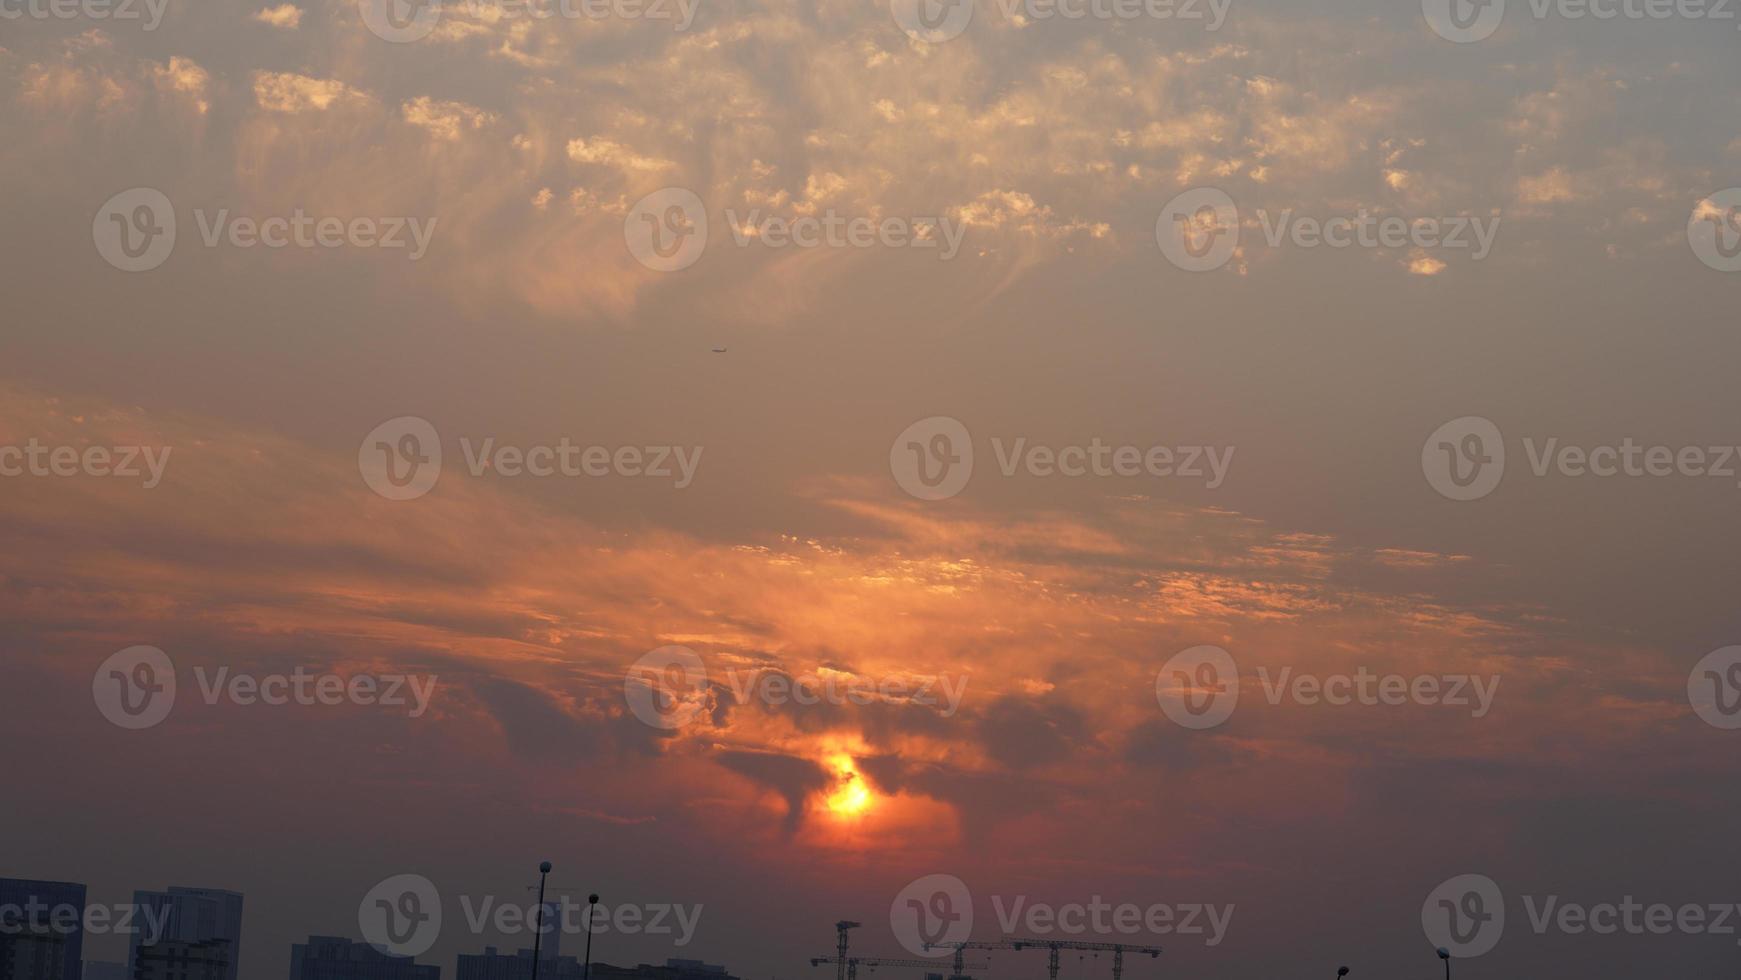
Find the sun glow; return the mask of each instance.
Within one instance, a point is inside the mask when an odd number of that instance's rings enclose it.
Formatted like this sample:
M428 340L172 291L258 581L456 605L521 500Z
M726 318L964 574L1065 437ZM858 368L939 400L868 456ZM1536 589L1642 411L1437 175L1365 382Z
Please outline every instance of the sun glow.
M862 775L857 770L851 756L840 754L830 757L829 762L836 772L836 785L826 798L825 803L829 811L840 818L862 816L871 806L875 798Z

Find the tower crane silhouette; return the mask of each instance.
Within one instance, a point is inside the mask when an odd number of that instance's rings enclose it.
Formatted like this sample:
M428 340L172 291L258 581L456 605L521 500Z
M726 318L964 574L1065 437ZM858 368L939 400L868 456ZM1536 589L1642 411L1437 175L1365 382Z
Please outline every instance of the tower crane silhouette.
M833 962L843 971L846 980L857 980L857 970L861 965L872 971L880 967L892 967L934 969L941 965L939 960L886 958L874 957L848 957L844 959L837 956L812 958L810 962L813 967ZM985 970L988 964L973 963L966 966L975 970ZM962 980L962 975L958 960L958 967L950 980Z
M989 941L971 941L966 941L925 944L926 949L953 949L953 975L958 977L964 975L964 954L966 949L996 950L1009 949L1017 949L1021 947L1014 941L1009 940Z
M1117 943L1068 940L1015 939L994 941L969 941L927 944L927 948L947 948L954 949L955 975L963 974L962 961L965 949L978 949L993 950L1002 949L1023 950L1031 948L1046 948L1049 953L1049 980L1057 980L1060 966L1060 952L1067 949L1092 952L1109 951L1113 953L1113 980L1122 980L1125 952L1146 954L1153 958L1158 957L1163 951L1161 947Z
M1113 980L1122 980L1125 952L1148 954L1152 958L1158 957L1163 951L1161 947L1116 943L1068 940L1015 940L1012 947L1018 950L1029 948L1045 948L1049 950L1049 980L1058 980L1060 951L1065 949L1096 952L1113 951Z

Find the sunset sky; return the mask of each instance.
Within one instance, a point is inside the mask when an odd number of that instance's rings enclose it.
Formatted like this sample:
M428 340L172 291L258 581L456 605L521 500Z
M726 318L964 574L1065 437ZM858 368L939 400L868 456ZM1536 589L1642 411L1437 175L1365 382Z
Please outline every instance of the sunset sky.
M1421 905L1448 878L1486 874L1507 893L1506 937L1460 976L1729 977L1741 960L1738 935L1577 935L1532 929L1524 900L1735 905L1741 732L1705 723L1688 699L1702 657L1741 642L1741 476L1600 477L1531 472L1540 445L1741 447L1741 273L1717 270L1688 235L1741 182L1740 21L1539 18L1517 0L1492 38L1460 44L1437 35L1417 3L1233 0L1219 28L1175 19L1031 19L983 0L959 37L915 40L878 0L699 0L688 27L649 18L533 18L451 0L426 38L396 43L366 26L369 0L162 0L161 23L25 16L0 20L0 447L156 447L162 477L0 475L0 734L7 742L0 876L82 881L102 903L175 883L245 892L243 980L283 977L293 941L358 933L357 903L383 878L420 873L442 889L447 922L426 963L531 939L465 929L458 895L522 902L544 858L556 885L613 902L703 905L693 942L604 934L594 959L621 964L699 957L749 980L821 976L837 918L861 920L854 951L906 958L889 906L915 878L954 874L972 889L978 939L1000 936L993 900L1234 905L1226 939L1136 935L1168 952L1127 964L1127 977L1436 976ZM435 676L429 710L203 702L194 669ZM1268 701L1263 682L1281 672L1498 678L1492 709ZM1281 214L1496 222L1491 248L1306 247L1265 237ZM553 446L695 450L692 477L471 474L476 446ZM1023 446L1209 447L1225 477L1003 474L1000 453ZM92 702L98 665L135 644L167 653L180 684L173 714L147 731L118 728ZM239 246L210 222L302 214L422 228L428 248ZM1237 661L1242 698L1226 724L1194 731L1171 720L1155 690L1171 657L1206 644ZM1211 272L1177 268L1156 241L1168 204L1194 188L1218 188L1239 205L1240 248ZM1450 500L1422 470L1436 429L1473 415L1504 432L1505 479L1480 500ZM771 247L742 227L768 217L938 223L960 247ZM896 695L814 706L738 702L725 678L769 667L857 686L959 684L953 711ZM637 658L670 645L694 651L709 674L686 725L666 730L637 719L624 685ZM158 190L175 208L174 254L145 272L118 269L102 249L106 202L135 187ZM972 433L973 478L947 499L921 499L902 484L903 432L940 416ZM377 427L409 416L440 434L440 481L416 499L390 500L369 483ZM638 204L669 187L694 193L709 222L704 254L664 272L636 255ZM997 953L992 978L1039 980L1042 954ZM1065 957L1066 980L1109 976L1106 962ZM121 960L125 938L88 940L88 957Z

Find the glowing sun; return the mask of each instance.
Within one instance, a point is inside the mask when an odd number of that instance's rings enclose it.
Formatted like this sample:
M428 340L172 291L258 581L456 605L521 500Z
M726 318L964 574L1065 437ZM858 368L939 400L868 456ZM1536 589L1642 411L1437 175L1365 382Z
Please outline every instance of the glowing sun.
M829 761L836 771L836 786L825 799L825 804L830 812L841 817L852 817L862 815L871 807L874 797L863 777L857 770L850 756L842 754L831 757Z

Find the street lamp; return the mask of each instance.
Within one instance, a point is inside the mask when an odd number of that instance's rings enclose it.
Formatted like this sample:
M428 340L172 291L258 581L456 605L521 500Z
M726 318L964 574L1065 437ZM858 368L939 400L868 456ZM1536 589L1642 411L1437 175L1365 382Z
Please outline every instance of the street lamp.
M534 953L532 971L532 980L537 980L541 958L541 944L545 911L545 885L547 876L552 869L552 864L548 861L544 861L539 864L540 879L534 945Z
M1437 949L1437 954L1440 959L1444 961L1446 980L1450 980L1451 972L1450 963L1451 955L1448 949L1442 947Z
M1347 976L1350 972L1350 968L1346 966L1342 966L1338 970L1337 975L1338 979Z
M583 980L589 980L590 968L590 949L592 938L591 921L593 909L599 900L599 894L593 893L588 895L588 907L586 917L586 928L585 959L583 967Z

